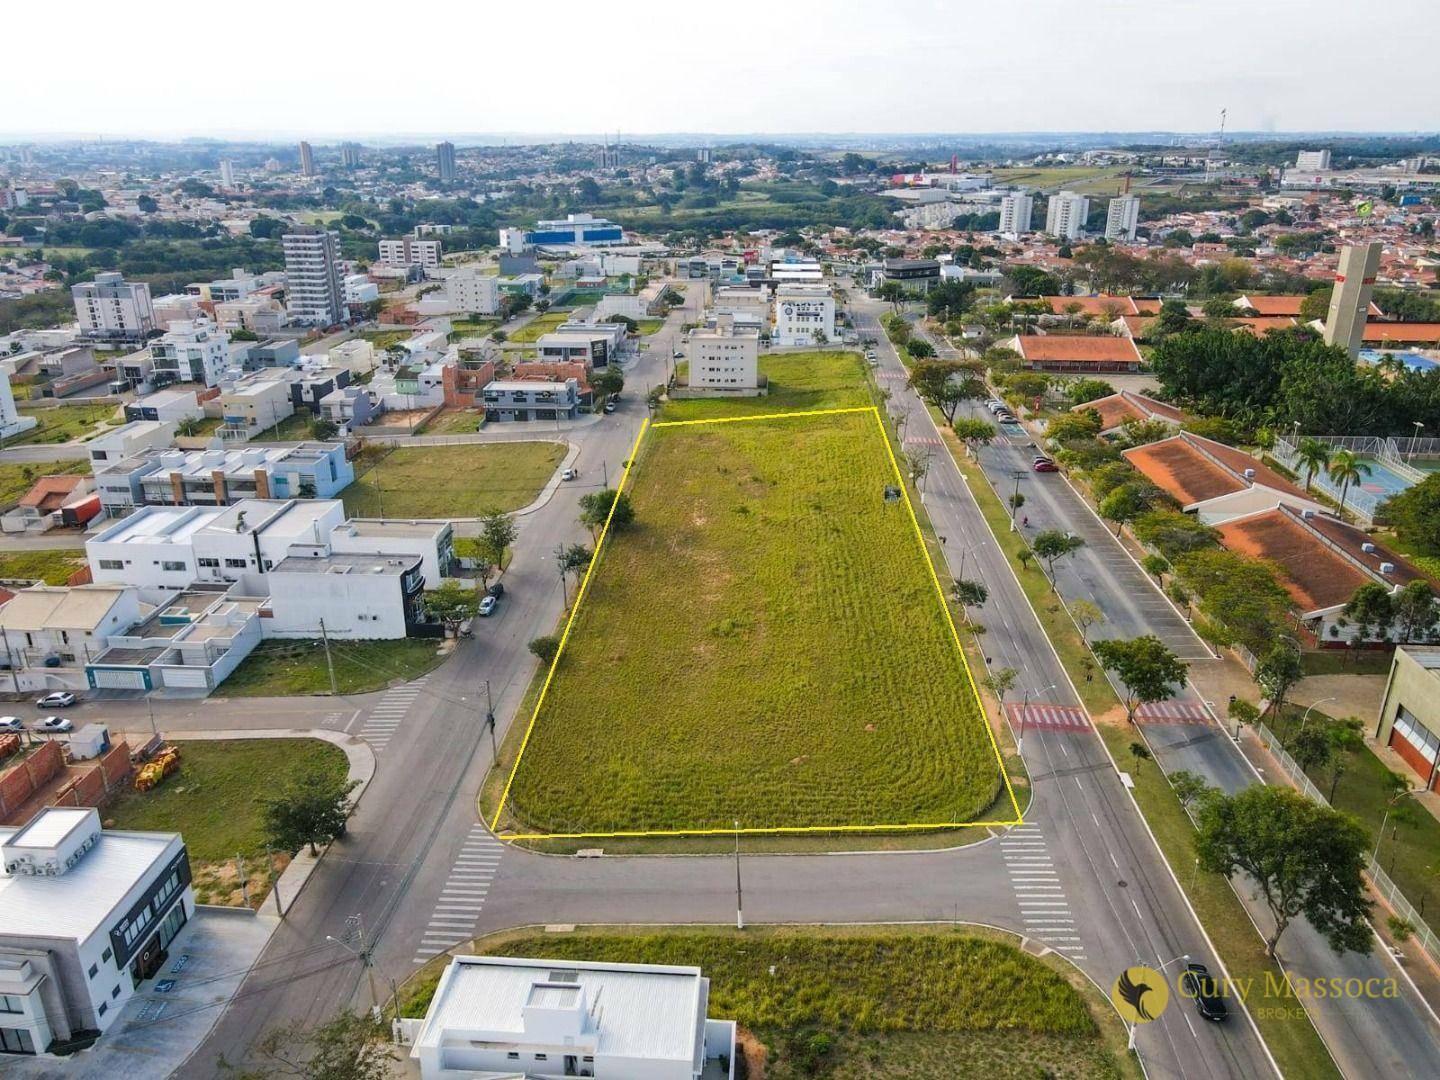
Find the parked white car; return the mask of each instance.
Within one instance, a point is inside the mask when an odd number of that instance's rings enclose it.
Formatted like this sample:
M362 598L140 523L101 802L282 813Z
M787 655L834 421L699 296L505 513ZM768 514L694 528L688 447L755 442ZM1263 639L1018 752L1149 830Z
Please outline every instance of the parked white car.
M35 725L35 730L48 733L69 732L74 728L72 722L67 718L59 716L48 716L38 721Z

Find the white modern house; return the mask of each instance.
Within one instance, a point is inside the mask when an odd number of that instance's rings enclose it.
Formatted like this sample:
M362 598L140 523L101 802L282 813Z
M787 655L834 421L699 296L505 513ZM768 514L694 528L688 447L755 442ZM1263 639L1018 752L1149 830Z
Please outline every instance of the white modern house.
M118 461L150 449L169 447L175 438L177 424L171 420L154 420L138 419L106 431L84 444L89 456L92 472L97 473L106 467Z
M421 621L421 599L424 582L420 557L334 553L328 544L299 546L267 574L270 616L264 629L267 637L319 638L323 622L325 633L335 638L390 639L406 637L410 626Z
M331 364L345 368L355 376L362 376L373 370L376 365L374 346L368 341L358 338L353 340L340 343L329 350L328 356Z
M229 365L229 341L227 333L204 321L181 321L172 324L170 329L150 346L154 376L167 375L174 381L200 384L207 387L218 385L223 372Z
M775 289L774 304L774 328L772 332L772 344L778 346L813 346L818 343L835 341L835 302L829 286L812 284L780 285Z
M139 988L162 972L172 947L196 912L187 851L179 834L103 830L97 809L50 806L21 828L0 829L0 1054L37 1055L80 1032L107 1031Z
M19 590L0 610L0 646L11 676L3 681L25 691L84 687L84 665L107 647L110 635L124 631L139 621L143 613L137 588L111 584L90 584L73 587L38 585Z
M203 415L203 409L199 402L197 392L193 390L169 389L148 394L124 406L126 420L172 421L177 425L187 419L200 419Z
M442 975L424 1019L400 1021L401 1034L412 1041L411 1059L418 1063L422 1080L466 1080L478 1076L528 1078L595 1077L599 1080L729 1080L734 1076L735 1023L707 1018L709 980L695 967L456 955Z
M329 541L333 551L340 554L370 554L409 558L418 557L426 588L435 588L452 572L455 562L453 525L449 521L414 519L350 519L334 526L329 533Z

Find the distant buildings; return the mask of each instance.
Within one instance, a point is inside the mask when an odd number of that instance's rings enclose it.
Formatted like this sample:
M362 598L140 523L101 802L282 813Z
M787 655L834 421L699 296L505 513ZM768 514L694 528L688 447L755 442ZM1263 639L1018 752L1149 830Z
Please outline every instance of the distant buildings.
M418 266L427 272L438 269L441 265L442 241L435 239L417 239L410 236L397 239L381 239L378 244L379 262L386 267L401 269Z
M1295 168L1304 171L1326 171L1331 168L1332 152L1328 149L1309 151L1301 151L1297 154Z
M1136 239L1139 218L1140 198L1136 195L1127 193L1111 199L1108 204L1105 231L1105 239L1132 242Z
M1031 231L1034 201L1033 197L1027 194L1015 193L1002 198L1000 208L1000 218L997 231L1003 235L1020 236Z
M519 228L506 228L499 231L500 248L517 255L532 246L589 246L624 243L622 226L587 213L569 214L565 219L539 221L533 229Z
M92 343L135 346L141 345L156 328L150 288L147 283L127 283L119 272L108 271L97 274L92 282L74 285L71 290L82 339Z
M352 142L341 143L341 163L343 168L354 168L360 166L361 154L361 148L359 144Z
M447 182L454 180L456 173L455 147L453 143L444 140L436 145L437 174L440 181Z
M173 323L169 331L151 344L150 352L153 363L152 376L166 376L170 381L199 383L207 387L217 385L229 361L228 334L207 322L182 320Z
M1067 191L1061 191L1048 199L1045 231L1051 236L1064 240L1080 239L1083 235L1089 211L1089 200L1086 196Z
M301 174L308 177L316 175L316 171L311 144L302 140L299 144L299 163Z
M940 263L933 259L911 259L886 257L875 275L874 283L877 287L885 282L896 281L907 288L927 291L940 281Z
M338 240L334 234L323 228L312 225L298 225L282 237L286 271L287 310L291 321L303 325L327 326L341 322L345 316L344 297L339 264Z
M233 163L228 159L222 159L219 164L219 168L222 186L227 189L235 189L235 179Z

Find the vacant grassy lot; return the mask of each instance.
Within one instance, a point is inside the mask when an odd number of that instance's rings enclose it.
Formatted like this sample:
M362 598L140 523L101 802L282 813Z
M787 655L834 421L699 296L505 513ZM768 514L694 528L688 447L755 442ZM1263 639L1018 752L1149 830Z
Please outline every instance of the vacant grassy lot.
M534 956L552 959L695 965L710 979L710 1015L736 1020L749 1036L753 1062L763 1054L766 1080L816 1076L929 1078L939 1076L1009 1078L1125 1077L1139 1074L1123 1057L1124 1038L1118 1021L1089 986L1002 941L939 928L908 931L880 927L840 931L805 928L746 930L711 929L644 933L600 930L561 935L509 934L477 943L480 954ZM420 973L402 992L402 1014L422 1016L438 977L438 966Z
M548 312L537 316L529 322L508 334L508 341L525 343L534 342L542 335L553 331L570 317L568 313L562 312Z
M498 328L499 324L498 320L485 320L451 319L451 341L457 340L462 337L473 336L483 336Z
M72 574L86 565L86 556L83 548L65 549L38 549L23 551L0 551L0 580L39 580L50 585L65 585Z
M261 898L272 876L289 861L280 853L267 862L260 796L315 768L343 777L347 769L344 751L329 743L311 739L257 739L183 742L181 768L149 793L126 791L101 812L108 826L122 829L181 832L190 853L198 900L203 903L238 904L243 902L234 860L238 853L245 861L252 902Z
M272 640L262 642L222 685L217 694L222 697L279 696L330 693L330 683L323 644L318 640ZM444 658L435 639L409 638L377 641L331 640L331 652L339 694L364 693L384 688L396 679L411 680L436 667Z
M642 319L637 321L636 331L642 336L647 336L653 334L663 327L665 320L660 318L653 318L649 319Z
M868 387L864 361L858 353L834 350L761 355L758 370L769 379L769 394L755 398L706 399L684 399L667 402L659 419L666 420L711 419L726 416L758 415L779 412L871 405L872 401Z
M317 418L307 409L293 413L273 426L262 430L253 436L251 441L260 442L293 442L304 441L312 437L312 428Z
M883 488L895 480L874 415L865 413L653 430L632 479L636 522L608 542L514 781L510 806L523 829L555 833L729 828L737 817L744 828L863 826L970 821L993 801L999 781L997 763L903 503L884 501Z
M532 503L564 457L567 448L559 442L527 442L398 448L380 459L344 491L343 498L348 515L435 518L474 518L496 510L508 512Z
M88 462L78 459L72 460L18 464L0 464L0 508L8 508L14 505L34 484L42 475L81 474L89 472Z
M367 331L361 332L358 336L372 345L377 352L382 352L390 346L407 340L415 334L412 330L405 329L403 330Z
M433 435L446 434L465 434L478 432L483 424L484 416L481 411L466 409L448 409L438 414L419 429L421 433Z
M117 407L112 404L80 404L62 405L48 408L25 406L19 406L20 414L37 417L37 426L13 438L5 440L7 445L64 443L90 436L98 425L117 416Z

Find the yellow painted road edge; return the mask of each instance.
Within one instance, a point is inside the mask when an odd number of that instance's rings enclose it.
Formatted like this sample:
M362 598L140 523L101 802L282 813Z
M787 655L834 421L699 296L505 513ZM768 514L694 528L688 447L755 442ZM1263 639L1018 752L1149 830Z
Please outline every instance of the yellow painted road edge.
M691 829L558 833L498 833L498 827L515 778L534 729L582 601L608 535L614 508L612 504L564 629L491 823L490 830L512 841L621 838L676 837L747 834L752 835L918 831L931 831L958 828L1004 827L1023 823L1023 816L1008 775L1000 748L987 718L943 590L878 407L874 405L680 421L643 421L617 489L617 496L624 491L644 437L651 428L677 427L848 414L870 413L874 417L893 472L897 480L918 543L979 714L997 760L1004 786L1015 813L1014 819L960 822L762 827L731 829Z

